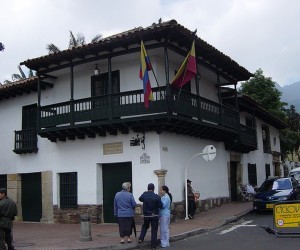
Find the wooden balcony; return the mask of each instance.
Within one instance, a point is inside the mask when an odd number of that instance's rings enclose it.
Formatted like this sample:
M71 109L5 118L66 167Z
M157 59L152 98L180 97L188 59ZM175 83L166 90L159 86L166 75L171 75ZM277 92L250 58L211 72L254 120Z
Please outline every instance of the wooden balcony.
M85 137L106 136L106 134L117 135L118 132L125 134L129 133L130 129L136 132L156 131L158 133L165 131L219 141L224 141L239 137L238 112L225 106L202 97L187 92L174 90L166 87L153 88L153 94L154 100L150 102L150 106L147 110L144 106L144 98L142 90L131 91L108 95L86 98L39 107L39 135L52 141L62 141L80 139L84 139ZM252 140L252 138L245 137L245 140Z
M37 131L34 129L26 129L19 131L15 131L15 146L13 151L17 154L30 153L36 152L38 151L37 144Z
M225 149L230 150L242 153L247 153L249 152L257 149L257 137L256 130L253 128L248 127L244 125L240 124L240 134L237 138L233 138L231 141L229 140L225 142Z

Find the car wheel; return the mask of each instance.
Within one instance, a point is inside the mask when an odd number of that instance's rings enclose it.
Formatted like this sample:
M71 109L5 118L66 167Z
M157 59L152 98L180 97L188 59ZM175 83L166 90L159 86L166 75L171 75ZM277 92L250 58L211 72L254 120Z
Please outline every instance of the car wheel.
M296 199L296 200L300 200L300 194L297 194Z

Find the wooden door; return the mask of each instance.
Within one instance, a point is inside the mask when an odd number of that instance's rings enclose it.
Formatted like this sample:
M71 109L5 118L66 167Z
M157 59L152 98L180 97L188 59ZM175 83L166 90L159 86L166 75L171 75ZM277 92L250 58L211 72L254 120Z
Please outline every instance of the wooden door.
M114 198L116 193L122 190L122 184L125 182L132 182L132 162L124 162L122 163L118 163L104 164L102 165L103 177L103 215L104 223L115 223L116 221L114 215Z

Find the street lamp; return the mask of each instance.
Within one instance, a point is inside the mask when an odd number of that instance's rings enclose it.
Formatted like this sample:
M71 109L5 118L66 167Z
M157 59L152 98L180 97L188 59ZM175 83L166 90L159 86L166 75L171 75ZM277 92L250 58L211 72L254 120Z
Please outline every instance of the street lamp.
M213 160L216 156L216 148L212 145L207 145L203 150L202 152L195 155L190 159L186 167L185 172L185 190L186 208L186 215L185 220L188 220L188 205L187 188L187 171L190 164L193 159L200 155L202 155L203 159L209 162Z

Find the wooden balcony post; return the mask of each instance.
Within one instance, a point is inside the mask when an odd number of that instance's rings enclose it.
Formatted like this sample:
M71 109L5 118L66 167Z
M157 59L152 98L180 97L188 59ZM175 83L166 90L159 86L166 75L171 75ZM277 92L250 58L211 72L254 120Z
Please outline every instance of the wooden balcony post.
M197 60L196 63L196 68L197 72L195 80L196 80L196 84L197 98L197 112L198 120L201 121L202 121L201 104L200 89L199 84L200 76L199 74Z
M40 122L41 116L40 112L41 102L40 104L41 100L41 91L40 84L41 78L40 80L40 75L41 74L37 73L38 79L37 89L38 91L38 96L37 111L37 131L40 131L41 130L40 126Z
M108 95L109 93L108 102L108 107L109 113L108 111L109 116L109 120L112 120L113 118L113 110L112 103L113 105L112 98L112 73L111 60L111 56L109 56L108 59Z
M165 98L167 106L167 113L170 114L172 113L170 102L171 98L171 92L169 78L169 65L168 54L167 45L167 41L165 41L164 50L164 62L165 66L166 84L166 94Z
M219 103L221 104L220 107L221 107L220 110L220 125L223 126L223 112L224 114L223 110L222 101L221 95L220 84L220 77L218 73L217 74L217 79L218 93Z
M74 125L75 124L74 119L74 77L73 66L71 63L70 72L70 90L71 94L70 103L70 125Z

